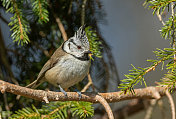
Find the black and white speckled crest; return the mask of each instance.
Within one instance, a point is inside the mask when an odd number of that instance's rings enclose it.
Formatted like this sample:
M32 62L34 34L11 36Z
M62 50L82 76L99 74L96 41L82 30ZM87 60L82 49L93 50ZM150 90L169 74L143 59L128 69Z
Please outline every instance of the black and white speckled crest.
M80 40L83 46L88 50L89 50L89 43L88 39L86 35L86 33L84 29L85 29L85 25L84 25L80 27L76 33L75 31L75 37L79 40Z

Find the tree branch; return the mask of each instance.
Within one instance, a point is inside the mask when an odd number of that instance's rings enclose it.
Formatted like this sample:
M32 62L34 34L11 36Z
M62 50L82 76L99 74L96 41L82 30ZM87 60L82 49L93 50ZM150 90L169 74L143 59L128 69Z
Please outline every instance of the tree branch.
M171 109L172 115L172 119L175 119L176 115L175 117L175 108L174 101L171 95L167 89L166 94L167 98L168 97Z
M165 23L162 18L161 14L159 13L159 9L156 13L157 16L160 22L164 25L165 25Z
M144 119L151 119L151 118L153 111L154 107L157 103L158 100L154 99L152 100L150 100L150 104L146 111L146 115L145 115Z
M55 18L59 28L61 32L62 36L65 42L68 38L67 37L66 31L65 33L65 29L60 19L60 18L55 15L54 16Z
M7 92L19 95L37 100L44 101L47 99L49 101L85 101L95 103L99 102L94 98L97 95L99 95L103 97L108 103L117 102L124 100L134 99L138 98L159 99L160 97L165 95L165 87L150 87L139 89L135 89L135 95L129 93L125 94L124 95L122 91L107 93L98 93L88 92L82 93L82 98L80 99L78 94L75 92L67 92L68 96L66 98L62 92L56 92L50 91L36 90L28 88L23 87L16 85L0 80L0 90L2 93Z
M82 6L81 17L81 25L84 25L85 23L85 9L87 0L83 0Z
M101 96L100 95L96 95L95 98L97 100L104 106L109 118L110 119L114 119L114 117L111 109L109 105L105 99Z
M85 92L92 84L92 88L94 92L95 90L95 89L94 85L92 81L92 79L90 75L90 72L88 75L88 82L81 91L81 92Z

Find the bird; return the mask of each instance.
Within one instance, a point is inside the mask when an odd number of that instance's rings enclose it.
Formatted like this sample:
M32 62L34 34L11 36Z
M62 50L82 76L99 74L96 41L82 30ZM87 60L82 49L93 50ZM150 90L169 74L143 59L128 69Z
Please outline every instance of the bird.
M74 36L70 38L64 42L62 44L53 54L47 62L46 62L41 70L38 75L37 79L25 87L30 88L36 88L41 84L44 82L47 82L55 86L55 87L59 87L60 91L64 93L65 96L67 96L67 94L64 89L72 86L83 80L87 75L89 72L90 64L91 66L90 59L90 55L91 53L88 39L86 35L85 29L85 25L83 25L75 32Z

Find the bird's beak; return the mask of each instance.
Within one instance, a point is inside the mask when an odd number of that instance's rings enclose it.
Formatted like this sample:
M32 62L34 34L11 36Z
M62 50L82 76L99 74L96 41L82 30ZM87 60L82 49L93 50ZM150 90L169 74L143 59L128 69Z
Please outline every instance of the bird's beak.
M91 57L92 56L92 52L89 50L90 51L85 51L84 53L89 55Z
M90 56L88 57L92 57L92 52L90 51L85 52Z
M92 54L92 52L90 51L86 51L87 54Z

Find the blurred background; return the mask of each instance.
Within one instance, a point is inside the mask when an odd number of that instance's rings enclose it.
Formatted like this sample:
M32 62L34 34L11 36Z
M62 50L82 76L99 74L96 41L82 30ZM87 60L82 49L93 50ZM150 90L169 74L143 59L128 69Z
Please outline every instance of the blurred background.
M98 23L102 34L105 39L110 46L113 54L118 71L120 79L126 78L123 75L129 73L129 69L132 69L131 63L132 64L137 67L146 67L151 64L145 61L148 59L152 59L156 58L153 52L157 48L170 47L170 43L168 40L162 39L159 30L161 29L162 25L157 16L152 14L153 10L152 9L144 8L143 3L145 2L142 0L103 0L102 3L105 10L106 15L105 20L106 18L106 23ZM161 67L154 71L149 73L145 76L146 82L148 86L156 86L155 82L160 80L163 76L165 71L161 71ZM163 117L160 111L158 106L155 107L152 114L152 118L166 118L170 118L170 113L169 104L166 98L164 98L165 105L164 105L166 116L167 117ZM146 112L142 110L142 112L127 118L130 119L143 119ZM116 103L115 107L120 107L127 103L126 101L124 102ZM146 86L137 85L136 88L144 87ZM163 21L167 19L166 17L163 17ZM173 97L176 99L176 96Z
M128 74L132 64L137 67L146 67L151 65L145 61L148 59L154 59L155 55L151 52L158 48L170 47L169 41L161 38L159 30L161 29L162 25L159 21L157 17L152 15L152 10L143 7L144 0L101 0L101 9L96 12L95 19L91 17L84 22L97 30L100 35L100 40L103 41L102 46L107 48L102 49L103 53L103 59L96 58L91 69L91 73L93 81L99 92L116 91L120 90L117 87L120 79L124 79L124 74ZM56 26L53 26L57 23L52 23L54 18L53 16L50 16L50 22L43 27L37 24L30 24L31 28L31 32L30 39L38 39L37 41L33 40L28 46L25 45L24 47L18 46L12 42L10 35L10 29L7 24L1 19L4 18L8 21L12 14L7 14L3 8L0 8L0 16L1 14L0 25L1 31L4 41L6 47L9 55L8 59L12 60L12 57L16 57L15 61L11 62L12 71L14 76L19 79L20 85L24 86L33 81L37 75L35 72L39 72L43 64L47 61L47 57L43 55L42 50L38 50L47 48L50 55L62 42L61 34ZM79 20L73 20L78 18L73 18L68 22L67 20L71 17L61 16L58 13L63 12L65 8L58 12L56 8L58 7L59 3L53 5L53 11L58 14L62 21L66 29L66 31L69 37L73 34L76 29L80 26ZM163 75L164 71L161 71L159 67L153 72L151 72L145 76L146 82L148 86L155 85L155 82L160 80ZM130 101L122 101L124 102L119 102L112 105L114 111L115 110L122 107ZM128 117L128 119L142 119L145 113L145 109L142 112L132 116ZM161 113L157 105L151 118L161 118ZM17 105L10 107L15 110L17 106L24 107L29 105L27 104L34 101L29 100L21 106L21 102ZM169 117L170 113L168 104L166 99L164 99L165 104L164 108L168 109L165 114ZM106 78L109 76L111 80L109 81L108 86L105 86L106 82ZM39 48L28 48L32 46L31 45L35 46L36 44L40 44L41 48L37 46ZM80 88L87 83L86 79L83 83L78 86ZM20 49L16 55L13 54L15 49ZM54 32L48 31L47 25L53 25L49 29ZM107 65L109 72L107 74L107 70L103 69ZM134 88L144 87L144 85L138 85ZM31 50L31 53L24 55L28 50ZM44 41L46 40L45 35L49 33L47 40L49 41ZM107 90L103 90L102 86L108 87ZM24 57L28 58L27 61L22 61ZM46 87L47 83L40 87L42 88ZM22 98L21 101L25 101L28 99ZM29 62L33 62L33 64L28 66ZM26 76L29 72L32 76ZM58 41L50 40L52 39L56 39ZM23 68L19 68L19 66L24 66ZM73 10L72 14L77 11ZM91 6L87 5L88 9ZM110 67L114 65L117 67ZM19 58L21 63L18 62ZM79 16L79 13L75 14ZM3 72L4 75L7 72ZM90 88L89 91L93 91ZM95 5L97 8L98 4ZM43 41L39 41L43 39ZM22 57L19 55L23 55ZM100 71L101 73L97 72Z

